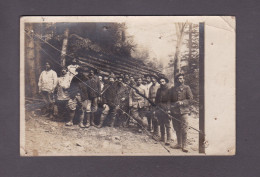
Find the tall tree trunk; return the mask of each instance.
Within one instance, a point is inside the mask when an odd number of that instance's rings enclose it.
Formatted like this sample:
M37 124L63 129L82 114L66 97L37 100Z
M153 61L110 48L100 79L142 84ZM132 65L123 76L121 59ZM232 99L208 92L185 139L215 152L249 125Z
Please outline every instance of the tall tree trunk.
M69 28L66 28L65 32L64 30L64 36L62 48L61 57L60 63L62 67L65 67L66 63L66 56L67 50L68 40L69 32Z
M175 23L177 39L176 50L174 60L174 77L179 73L181 72L181 62L180 53L182 45L184 33L184 29L186 25L186 23Z
M189 40L188 41L189 51L188 66L188 67L189 72L191 68L190 65L190 61L192 58L192 23L190 23L189 26Z
M26 96L33 97L35 97L37 93L37 85L35 73L35 50L34 38L26 35L25 38L25 67L26 65L25 73L27 77L25 77L26 79L26 86L25 84L26 90ZM32 23L26 25L26 28L29 32L33 30L33 27Z

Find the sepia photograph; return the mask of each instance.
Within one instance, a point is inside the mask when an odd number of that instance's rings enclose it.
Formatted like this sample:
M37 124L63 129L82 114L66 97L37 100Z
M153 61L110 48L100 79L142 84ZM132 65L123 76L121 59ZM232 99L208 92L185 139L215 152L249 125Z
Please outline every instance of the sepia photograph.
M208 17L147 16L107 17L22 17L20 25L20 146L20 156L158 156L235 155L235 89L235 61L235 19L231 17ZM226 112L227 104L229 108Z

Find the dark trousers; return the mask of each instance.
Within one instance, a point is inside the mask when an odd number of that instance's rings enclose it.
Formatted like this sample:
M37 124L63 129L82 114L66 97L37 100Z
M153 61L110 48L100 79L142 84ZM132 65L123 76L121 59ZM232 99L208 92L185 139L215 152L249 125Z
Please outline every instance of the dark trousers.
M42 91L41 93L44 103L45 101L45 105L42 109L42 113L44 114L48 114L47 113L52 115L54 110L54 104L53 93L50 93L46 91Z
M161 134L162 141L163 139L165 142L165 134L166 136L166 140L168 141L172 140L172 135L171 130L172 132L171 124L171 120L168 115L164 112L160 110L158 110L156 114L157 117L159 122ZM166 130L166 134L165 132Z
M173 117L176 119L173 119L173 125L175 132L176 130L177 141L178 145L179 145L184 148L186 147L187 143L187 136L188 124L188 120L189 114L175 114Z

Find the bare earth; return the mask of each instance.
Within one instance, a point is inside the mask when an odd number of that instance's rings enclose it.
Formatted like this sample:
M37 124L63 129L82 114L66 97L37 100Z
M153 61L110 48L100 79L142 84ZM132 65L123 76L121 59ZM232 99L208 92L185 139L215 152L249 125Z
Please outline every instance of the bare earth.
M127 155L141 155L145 156L154 155L199 155L198 150L198 132L197 132L189 128L188 137L188 153L184 153L180 150L173 149L168 146L165 147L171 152L170 153L158 142L154 140L143 131L143 133L138 133L136 127L131 127L127 128L119 127L114 128L106 127L99 129L93 127L81 129L78 125L74 125L71 127L67 127L64 122L60 122L49 120L45 117L35 116L26 112L25 123L25 148L23 153L27 156L73 156L80 155L84 156L95 155L114 155L118 156ZM198 128L198 124L199 120L197 116L191 116L188 123L195 128ZM175 132L173 132L174 136L174 140L176 140Z

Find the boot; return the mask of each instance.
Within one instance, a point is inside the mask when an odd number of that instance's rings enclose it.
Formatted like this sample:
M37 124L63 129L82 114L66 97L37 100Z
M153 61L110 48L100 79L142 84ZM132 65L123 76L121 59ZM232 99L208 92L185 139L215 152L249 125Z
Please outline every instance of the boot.
M167 139L166 143L164 144L168 146L171 145L171 144L173 140L172 141L171 131L171 127L166 127Z
M159 126L157 122L153 122L154 129L154 133L153 137L156 137L154 138L159 139Z
M91 115L90 120L90 124L91 126L95 126L94 119L95 121L95 115L94 114L96 113L92 112Z
M100 121L98 125L96 125L97 128L101 128L103 125L106 115L105 114L101 114Z
M86 123L85 127L88 128L90 127L90 117L91 117L90 113L86 113Z
M164 126L162 126L160 127L161 133L161 141L164 142L165 142L165 130Z
M79 127L81 128L85 128L84 124L83 126L84 115L84 111L80 116L80 120Z

